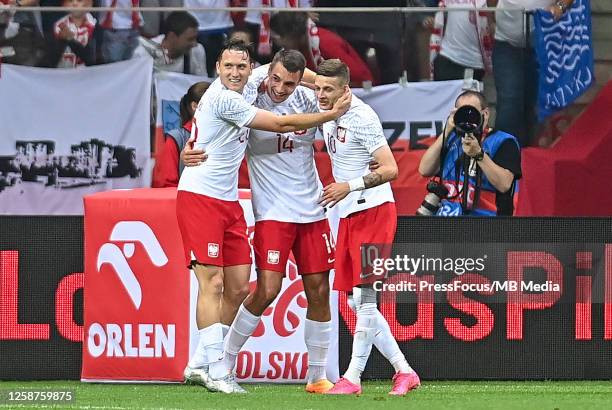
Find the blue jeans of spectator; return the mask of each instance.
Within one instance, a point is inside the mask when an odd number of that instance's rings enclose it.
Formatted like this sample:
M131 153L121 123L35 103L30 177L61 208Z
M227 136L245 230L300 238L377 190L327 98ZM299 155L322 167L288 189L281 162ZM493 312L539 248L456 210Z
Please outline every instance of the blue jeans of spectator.
M506 42L496 40L493 51L493 67L497 96L495 128L509 133L516 137L522 146L527 146L535 134L536 118L535 106L537 97L538 77L538 67L535 52L532 48L516 47Z
M138 45L139 32L135 29L120 29L116 30L110 29L103 29L102 38L101 52L104 63L111 63L131 59L134 51Z

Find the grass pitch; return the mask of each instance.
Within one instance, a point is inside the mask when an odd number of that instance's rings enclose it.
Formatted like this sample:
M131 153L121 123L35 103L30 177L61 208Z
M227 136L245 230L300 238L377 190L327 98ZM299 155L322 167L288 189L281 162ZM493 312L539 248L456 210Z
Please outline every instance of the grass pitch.
M53 404L40 402L23 404L0 402L0 408L68 408L91 409L266 409L282 410L289 409L366 409L370 410L375 408L394 409L514 409L562 410L567 409L612 409L612 381L529 382L455 381L425 381L421 387L404 397L389 397L390 381L364 382L363 393L360 397L346 397L314 395L305 393L301 385L244 385L250 394L231 396L208 392L202 387L176 384L162 385L94 384L71 381L54 381L50 382L0 382L0 390L5 393L9 391L42 390L72 390L76 398L73 403Z

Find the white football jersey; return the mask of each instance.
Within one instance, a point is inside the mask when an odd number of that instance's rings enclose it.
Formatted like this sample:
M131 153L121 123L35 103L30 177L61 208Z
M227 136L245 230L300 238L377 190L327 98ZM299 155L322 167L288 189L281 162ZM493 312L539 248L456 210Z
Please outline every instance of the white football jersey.
M253 119L257 113L257 109L251 105L257 96L257 89L267 74L267 69L257 69L253 72L243 90L242 95L227 89L217 78L208 88L201 99L195 112L191 138L195 140L194 149L204 149L208 156L206 161L196 167L185 167L179 181L178 190L188 191L223 200L232 201L238 200L238 174L240 165L244 157L249 131L246 127Z
M315 166L313 144L315 137L316 127L308 130L283 134L251 129L249 138L247 155L255 221L266 220L299 223L314 222L325 218L323 207L318 202L322 186ZM260 93L255 103L256 107L267 110L279 115L318 112L316 96L312 90L299 86L289 98L281 103L274 103L266 92Z
M373 158L372 154L378 149L388 144L378 117L372 108L353 95L350 108L345 114L336 120L324 123L322 128L324 138L332 163L332 172L336 182L344 182L369 174L369 164ZM380 205L387 202L394 202L392 191L388 182L378 186L360 191L351 192L335 206L339 208L340 217L344 218L353 213Z

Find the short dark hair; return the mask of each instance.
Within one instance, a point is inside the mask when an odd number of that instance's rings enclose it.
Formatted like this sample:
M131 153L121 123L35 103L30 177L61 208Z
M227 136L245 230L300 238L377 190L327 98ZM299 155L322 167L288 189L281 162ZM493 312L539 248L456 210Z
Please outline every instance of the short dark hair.
M277 34L283 37L300 38L306 35L307 29L308 16L307 13L301 12L280 12L273 14L270 20L270 29Z
M201 81L202 82L197 82L190 86L186 94L181 98L180 103L180 111L181 125L193 118L190 108L191 102L199 102L202 97L207 89L209 88L210 84L209 82Z
M172 32L179 36L185 32L189 28L193 28L198 29L199 26L197 21L194 16L187 12L181 11L174 11L169 14L165 21L165 34Z
M473 90L463 90L456 99L455 102L455 106L457 106L458 101L463 98L466 97L470 96L474 97L478 99L482 110L488 107L488 103L485 96L481 92Z
M225 51L237 51L246 53L248 57L249 61L251 61L254 54L254 50L253 49L252 44L246 44L243 40L228 38L230 39L226 40L217 58L218 63L221 59L221 57Z
M270 64L270 70L278 63L282 64L283 67L288 71L292 73L299 72L301 77L303 75L305 68L306 64L306 60L302 53L296 50L290 50L282 49L275 54Z
M328 59L319 64L316 71L317 75L328 77L337 77L341 79L343 85L348 84L350 80L350 72L348 66L339 59Z

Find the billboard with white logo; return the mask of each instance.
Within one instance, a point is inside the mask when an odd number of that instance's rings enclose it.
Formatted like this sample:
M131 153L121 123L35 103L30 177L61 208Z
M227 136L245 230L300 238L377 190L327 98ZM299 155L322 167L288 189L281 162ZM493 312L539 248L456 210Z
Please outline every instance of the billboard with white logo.
M189 310L189 278L181 248L177 241L180 236L176 223L168 223L169 219L174 221L175 205L175 190L111 191L87 197L85 201L85 269L84 334L82 380L176 381L181 379L183 369L188 357Z
M197 345L198 333L195 318L195 309L198 285L194 275L186 269L180 234L176 220L176 188L112 191L85 197L85 280L83 366L81 378L85 381L182 381L182 373L189 357ZM301 279L291 254L282 290L274 303L264 312L261 323L238 357L236 369L238 379L243 381L297 383L305 382L308 361L303 332L307 303ZM328 363L328 376L332 381L338 378L338 341L334 336L331 341ZM251 238L254 224L249 191L241 192L241 201ZM253 267L249 284L253 290L256 283L256 272ZM332 298L332 313L339 312L335 292ZM333 314L333 334L338 334L337 314Z

